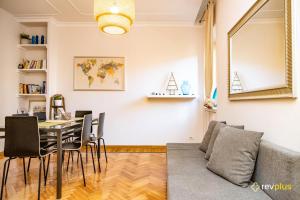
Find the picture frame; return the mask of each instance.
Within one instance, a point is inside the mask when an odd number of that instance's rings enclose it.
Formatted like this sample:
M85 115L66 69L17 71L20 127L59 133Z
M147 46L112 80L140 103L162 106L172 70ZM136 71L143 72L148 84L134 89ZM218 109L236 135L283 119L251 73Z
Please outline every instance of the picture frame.
M46 100L29 100L28 112L31 114L39 112L46 112Z
M126 67L125 62L125 57L110 57L88 56L75 56L73 60L73 90L76 91L125 91L125 71Z

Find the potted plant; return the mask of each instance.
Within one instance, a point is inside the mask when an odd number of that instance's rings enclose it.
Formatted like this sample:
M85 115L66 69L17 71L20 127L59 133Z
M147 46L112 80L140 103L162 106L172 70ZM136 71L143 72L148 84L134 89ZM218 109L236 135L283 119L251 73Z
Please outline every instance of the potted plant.
M28 34L22 33L20 35L20 43L23 44L30 44L30 36Z
M62 106L63 102L62 104L62 96L60 95L56 95L58 96L54 96L53 100L54 98L54 106Z

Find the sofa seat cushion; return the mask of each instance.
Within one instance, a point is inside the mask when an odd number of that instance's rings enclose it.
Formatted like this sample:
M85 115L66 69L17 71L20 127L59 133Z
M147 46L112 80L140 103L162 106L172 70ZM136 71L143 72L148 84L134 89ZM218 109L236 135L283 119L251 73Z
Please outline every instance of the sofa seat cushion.
M168 200L242 200L271 200L271 198L262 191L254 192L250 187L244 188L235 185L210 171L206 167L207 161L204 157L205 153L198 150L199 144L168 144L167 163L168 161Z

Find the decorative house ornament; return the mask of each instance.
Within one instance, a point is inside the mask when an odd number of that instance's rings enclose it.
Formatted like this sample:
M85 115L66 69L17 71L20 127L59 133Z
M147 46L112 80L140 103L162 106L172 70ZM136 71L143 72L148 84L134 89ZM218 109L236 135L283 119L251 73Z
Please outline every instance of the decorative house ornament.
M100 31L110 34L114 34L117 35L126 33L130 31L130 28L135 18L135 0L94 0L94 14L95 18L98 23L98 27Z
M234 72L234 75L231 88L232 88L232 92L236 93L241 92L243 92L243 87L240 79L237 72Z
M178 89L178 87L175 79L173 73L171 73L170 78L168 82L168 84L166 90L168 91L169 95L175 95L175 94Z

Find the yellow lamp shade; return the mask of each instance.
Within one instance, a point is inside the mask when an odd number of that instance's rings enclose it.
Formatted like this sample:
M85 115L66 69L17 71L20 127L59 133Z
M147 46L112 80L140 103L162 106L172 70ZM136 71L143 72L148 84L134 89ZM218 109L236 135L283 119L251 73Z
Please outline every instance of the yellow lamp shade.
M94 0L94 14L95 18L98 23L99 30L109 34L123 34L129 32L130 30L131 25L132 25L135 18L135 0Z

